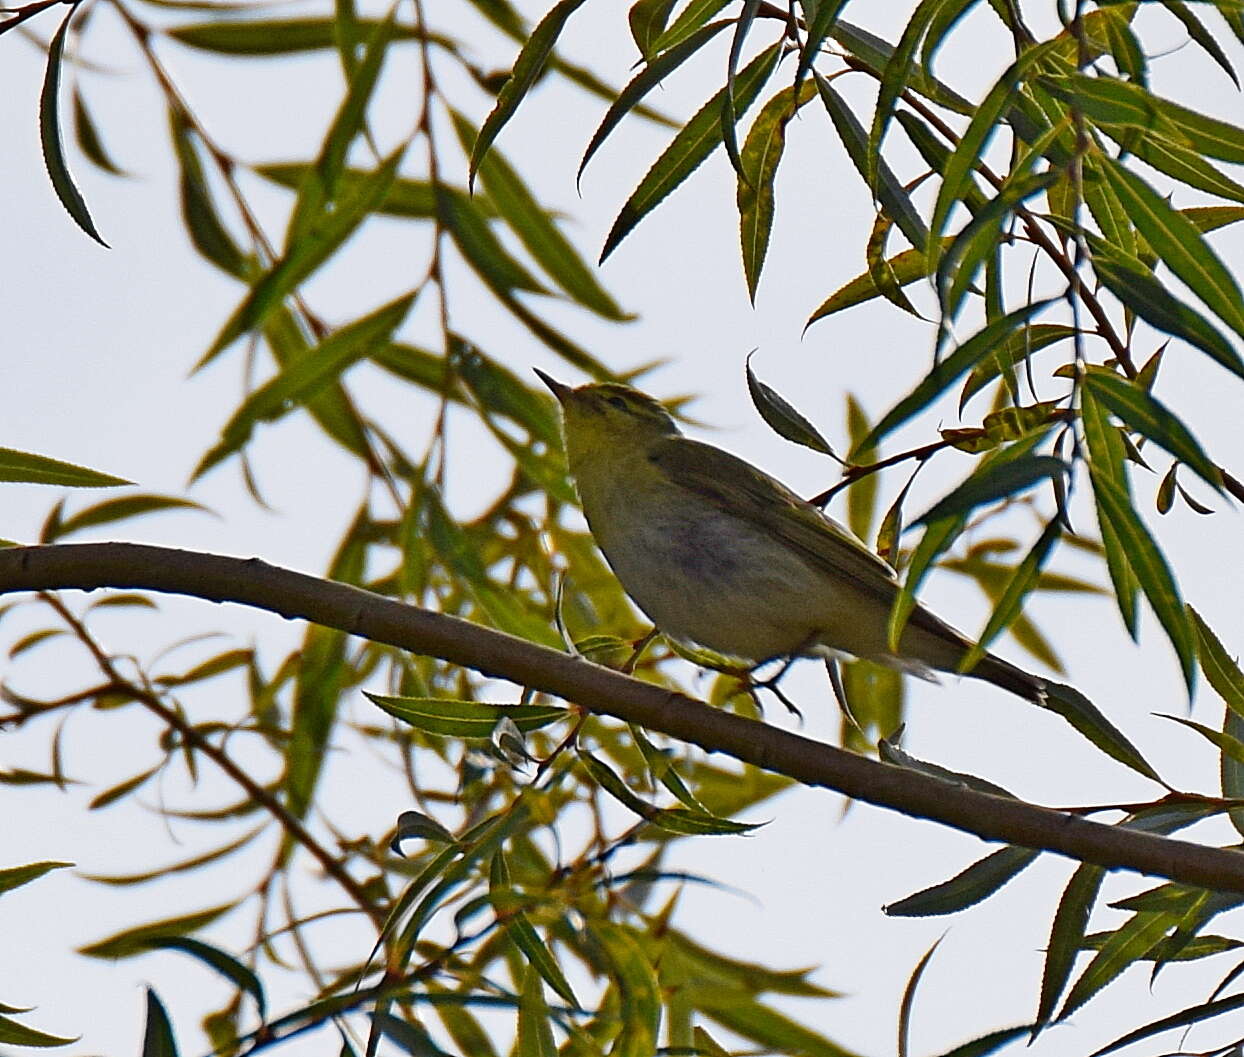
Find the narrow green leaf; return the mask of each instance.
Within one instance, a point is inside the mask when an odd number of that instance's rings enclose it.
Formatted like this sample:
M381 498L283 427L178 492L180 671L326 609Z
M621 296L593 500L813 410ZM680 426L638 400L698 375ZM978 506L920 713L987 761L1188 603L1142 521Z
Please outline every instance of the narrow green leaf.
M1129 1032L1093 1053L1090 1057L1100 1057L1138 1041L1142 1041L1160 1033L1220 1017L1244 1007L1244 994L1228 998L1197 1004L1172 1015L1149 1023Z
M58 861L41 861L17 867L0 869L0 894L16 889L35 880L53 870L73 867L73 863Z
M509 718L525 733L568 718L570 714L566 709L552 706L532 705L488 704L474 701L421 697L399 697L375 694L364 691L366 697L392 716L427 733L449 737L487 740L502 718Z
M1244 334L1244 304L1238 284L1193 223L1168 204L1166 200L1137 175L1113 159L1103 158L1105 175L1138 230L1166 265L1207 305L1238 334Z
M900 1003L898 1023L898 1057L910 1057L910 1032L912 1013L919 984L944 936L934 942L920 959L910 976L905 986Z
M1130 740L1083 694L1071 686L1047 680L1044 687L1044 695L1041 706L1061 716L1092 743L1108 755L1153 781L1163 784L1162 779Z
M875 163L876 179L872 178L874 163L869 157L867 134L846 102L825 78L813 69L813 76L823 103L854 166L869 187L875 188L874 193L882 207L916 249L926 250L929 235L922 219L903 186L885 161L879 158Z
M230 903L191 914L150 923L124 930L109 937L78 949L79 953L92 957L115 960L134 956L146 952L153 940L170 937L181 937L202 929L233 909L236 904Z
M59 117L59 87L65 40L71 22L78 9L78 4L74 3L48 45L48 60L40 98L39 123L40 137L45 165L55 192L62 205L80 229L104 247L109 247L97 231L86 204L69 171L65 157Z
M1180 0L1163 0L1162 6L1181 22L1191 38L1227 75L1239 90L1241 85L1231 62L1213 35L1187 5Z
M491 229L484 215L475 206L474 200L437 188L436 197L440 219L469 265L492 291L499 295L507 295L516 290L545 294L549 292L531 273L528 269L509 253Z
M753 303L768 247L775 209L774 181L784 151L786 128L799 109L811 99L816 89L806 83L798 93L793 87L782 89L763 106L752 125L739 158L740 167L737 181L736 200L740 221L740 238L744 273Z
M640 751L651 775L688 809L701 814L712 814L695 798L674 768L671 750L660 751L646 736L640 727L630 723L629 727L633 740Z
M1031 1031L1032 1025L1022 1025L998 1030L965 1042L942 1054L938 1057L987 1057Z
M510 76L498 94L496 103L481 127L470 157L469 170L469 186L473 186L478 167L496 137L513 116L522 100L541 75L554 49L557 39L571 15L581 6L584 0L559 0L530 33L517 58Z
M624 87L606 113L593 135L580 162L576 175L576 183L580 180L589 161L626 114L670 73L681 66L696 52L729 24L731 20L723 19L698 29L677 43L651 58L634 78Z
M965 514L986 503L1002 499L1026 490L1044 481L1070 472L1064 461L1050 456L1025 456L987 468L982 467L986 472L976 472L940 500L924 514L913 522L913 526L929 524L951 515Z
M85 156L102 170L116 176L129 175L114 162L104 145L96 124L87 107L85 99L80 89L75 88L72 98L75 141Z
M952 209L965 195L971 184L971 175L1017 91L1030 72L1057 48L1059 42L1055 40L1029 48L1002 74L976 110L971 122L948 159L929 227L928 252L933 259L940 248L940 240Z
M196 939L182 936L178 937L159 937L150 941L150 950L178 950L195 958L225 978L241 991L247 993L255 1000L260 1020L266 1020L266 1000L262 985L255 973L232 956L215 947Z
M135 482L70 463L35 454L0 447L0 482L30 483L54 485L64 487L87 487L92 488L131 485Z
M881 291L871 272L865 272L837 290L819 306L808 319L805 328L827 316L873 299L881 295ZM928 276L931 271L923 249L908 249L884 261L884 265L895 286L901 288ZM944 241L944 246L950 244L954 236L948 236Z
M1159 330L1180 338L1200 349L1237 376L1244 377L1244 362L1222 333L1194 309L1173 297L1143 264L1134 258L1128 259L1099 240L1089 237L1094 271L1104 286L1128 308Z
M338 183L350 146L364 128L367 108L373 95L393 35L396 7L392 7L387 17L370 33L365 53L350 75L347 91L325 135L314 166L307 171L289 220L285 243L287 253L322 215L337 198L339 190Z
M907 21L899 40L882 71L872 127L868 137L867 154L869 161L869 172L866 177L870 185L876 188L883 141L899 97L908 86L915 69L915 56L931 24L948 6L966 10L975 0L919 0ZM930 68L927 61L922 64L926 69Z
M550 1013L543 994L541 977L534 966L529 965L524 975L521 1000L519 1006L515 1057L557 1057L557 1049L552 1031Z
M734 20L734 30L727 58L727 71L720 117L723 144L729 161L737 176L745 178L739 154L737 138L737 123L740 115L735 106L734 93L739 64L747 36L750 32L760 6L760 0L742 0L741 8Z
M853 24L841 19L835 19L829 35L864 65L879 77L894 55L894 47L883 39ZM910 71L907 87L957 114L969 115L975 111L975 105L918 66Z
M1183 422L1146 391L1110 370L1090 368L1085 378L1085 384L1103 404L1130 428L1148 438L1187 465L1218 492L1222 492L1221 473Z
M1064 1003L1058 1019L1065 1020L1132 963L1143 958L1161 942L1175 922L1175 916L1169 913L1141 912L1134 915L1108 938L1073 986Z
M1196 664L1196 638L1185 610L1173 575L1164 557L1133 507L1127 493L1094 463L1090 465L1093 490L1102 520L1108 521L1121 542L1123 550L1140 585L1175 648L1190 694L1194 683Z
M657 1037L661 1021L662 991L656 972L643 947L630 930L612 922L596 921L590 927L592 936L599 944L608 962L611 976L617 985L620 997L621 1031L611 1051L611 1057L649 1057L657 1052Z
M523 910L513 908L514 894L508 891L510 878L503 851L499 850L493 855L490 896L501 920L505 922L506 933L523 954L527 961L562 999L574 1007L579 1007L579 1002L559 965Z
M236 279L247 281L257 266L237 245L217 210L199 152L197 135L183 113L175 107L169 107L170 136L179 167L180 204L183 223L194 247L205 259Z
M1047 945L1034 1038L1041 1028L1052 1019L1055 1009L1070 977L1076 957L1082 947L1089 918L1105 875L1104 868L1091 864L1084 864L1077 868L1062 895L1052 924L1050 938Z
M1223 700L1229 710L1244 718L1244 673L1197 611L1189 605L1188 610L1198 636L1198 660L1203 673L1213 689Z
M1061 522L1055 517L1046 526L1023 561L1018 565L994 607L982 632L960 664L960 671L969 672L984 656L990 644L1001 634L1011 627L1022 612L1026 597L1037 585L1043 567L1053 547L1061 535Z
M669 831L689 835L730 835L744 833L756 828L760 824L745 824L687 809L658 809L635 795L615 772L602 761L585 750L579 749L578 755L592 779L604 790L645 821Z
M898 402L874 427L862 447L875 447L883 438L933 402L960 377L998 347L1034 315L1045 308L1049 302L1042 301L1026 305L988 324L938 363L933 368L912 392Z
M374 211L379 214L414 219L430 220L436 217L436 203L433 186L429 181L401 178L396 178L388 192ZM255 172L266 179L283 187L297 190L314 166L314 162L291 162L287 163L273 163L255 166ZM371 175L371 171L355 168L345 168L338 175L338 195L343 198L353 196L359 184ZM476 194L471 198L476 212L488 219L495 219L496 211L486 195ZM440 184L446 193L460 197L469 197L465 189L451 185Z
M201 504L177 497L158 495L129 495L106 501L85 509L63 521L56 530L53 539L62 539L76 532L161 511L179 509L207 510Z
M628 22L634 42L642 55L646 58L650 56L653 44L665 30L677 0L635 0L628 12Z
M674 21L652 44L651 51L653 55L657 55L680 44L703 27L724 8L729 4L730 0L690 0L690 2Z
M185 46L227 55L262 57L332 49L337 46L337 20L332 18L308 18L256 20L249 19L238 21L215 21L177 26L166 30L167 35ZM358 19L354 27L364 39L372 35L383 22L378 19ZM417 40L420 36L412 26L395 25L393 31L396 40ZM219 4L211 4L211 10L219 10Z
M78 1041L81 1036L69 1038L52 1035L29 1027L19 1023L6 1016L0 1016L0 1043L36 1048L47 1048L68 1045Z
M838 458L825 438L800 412L775 390L757 378L750 365L751 353L746 359L746 379L752 403L765 422L781 437L836 459Z
M1189 109L1153 94L1144 86L1117 78L1077 74L1042 78L1042 85L1078 106L1095 122L1135 129L1137 140L1154 135L1190 148L1198 154L1234 163L1244 163L1244 129Z
M825 39L829 36L846 0L817 0L813 3L808 0L800 0L805 10L806 28L801 47L800 59L794 84L799 87L803 82L819 54Z
M206 366L238 338L262 322L279 303L333 254L358 228L386 196L393 182L405 151L404 145L396 150L364 181L338 200L338 207L313 221L279 261L252 286L251 290L226 323L212 345L196 365L196 370Z
M882 910L889 916L922 916L954 913L979 903L1001 888L1034 861L1041 852L1019 847L1006 847L989 855L973 864L951 879L885 906Z
M505 416L526 430L532 437L541 439L551 448L559 449L561 444L560 427L554 405L547 392L541 393L522 383L515 374L474 345L466 342L454 335L450 337L453 368L474 396L487 411Z
M1168 719L1181 724L1199 733L1207 740L1221 750L1224 757L1228 757L1237 764L1244 764L1244 741L1230 734L1219 731L1183 717L1162 713L1155 713L1158 717Z
M409 311L416 294L410 293L358 320L339 328L312 349L286 366L245 400L222 429L220 442L201 459L191 479L197 479L220 462L246 445L259 422L277 420L308 401L340 378L343 373L360 360L366 358L376 346L388 342Z
M599 283L588 265L539 203L514 169L499 151L493 149L481 162L478 173L484 189L500 214L534 259L568 296L582 306L609 320L622 321L634 318L623 311ZM474 126L460 113L452 110L451 115L459 140L466 152L471 150L476 138Z
M801 1057L855 1057L854 1053L798 1021L759 1002L752 996L733 988L697 986L691 995L697 1007L706 1015L729 1031L757 1044L762 1053L797 1054Z
M604 261L639 223L692 173L722 143L720 115L725 93L724 88L715 95L690 119L648 171L622 207L605 241L600 260ZM781 45L777 44L767 49L749 63L737 76L734 88L735 115L745 114L781 58Z

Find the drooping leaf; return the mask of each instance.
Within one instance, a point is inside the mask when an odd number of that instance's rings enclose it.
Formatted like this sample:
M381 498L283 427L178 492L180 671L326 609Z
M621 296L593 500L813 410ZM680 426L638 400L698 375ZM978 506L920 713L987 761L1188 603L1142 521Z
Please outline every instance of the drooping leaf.
M640 222L693 172L722 143L720 116L725 88L715 95L690 119L648 171L622 207L605 241L600 260L605 260ZM735 83L734 104L737 116L744 114L756 97L781 58L781 45L774 45L760 54L739 73Z
M167 35L185 46L227 55L262 57L336 48L337 20L330 18L294 18L286 19L223 21L217 20L173 27L167 30ZM354 27L364 39L374 33L381 24L380 19L358 19ZM393 27L394 39L415 41L419 36L414 27L398 24Z
M279 303L333 254L358 228L386 196L393 182L405 151L405 144L386 158L378 168L348 194L339 196L337 208L324 214L311 223L281 259L254 284L246 297L230 317L208 350L196 365L196 370L206 366L238 338L263 322L265 318Z
M496 103L481 127L470 156L469 171L469 185L473 186L476 173L482 160L496 137L513 116L522 100L541 75L568 20L585 0L560 0L548 12L531 32L521 50L509 77L498 94Z
M152 941L170 937L183 937L204 928L234 908L236 904L230 903L187 915L165 919L127 929L79 949L79 953L92 957L113 960L135 956L149 950Z
M632 111L642 98L663 81L666 76L678 68L729 24L729 20L723 19L698 29L674 45L653 56L623 89L605 114L587 146L576 173L576 181L580 180L589 161L626 114Z
M633 318L622 310L600 284L589 266L537 201L516 171L498 150L492 149L480 163L478 174L484 189L502 217L535 260L566 294L582 306L609 320L624 321ZM467 152L472 148L476 137L474 126L462 115L454 110L451 115L459 140Z
M12 482L45 484L63 487L82 487L93 488L132 485L132 481L45 456L0 447L0 482Z
M1196 659L1196 640L1172 572L1164 557L1133 507L1129 497L1119 484L1093 464L1091 468L1092 485L1101 519L1109 522L1120 543L1135 576L1176 651L1190 693L1194 682Z
M813 76L823 103L854 166L876 196L883 209L917 250L925 250L930 237L919 212L911 201L904 187L884 160L871 161L868 152L868 137L862 126L846 102L825 78L814 69Z
M29 883L53 870L68 868L75 864L59 861L41 861L16 867L0 869L0 895Z
M890 916L922 916L954 913L979 903L1001 888L1034 861L1041 852L1017 847L1006 847L974 863L953 878L884 907L884 912Z
M1102 403L1128 426L1160 446L1188 466L1217 491L1222 492L1221 473L1183 422L1141 387L1106 369L1090 368L1085 377L1085 383Z
M412 292L333 332L318 345L287 365L275 376L247 397L222 429L220 441L202 458L194 473L194 480L247 444L255 428L260 422L277 420L305 403L339 378L350 366L367 357L376 346L388 342L409 311L416 295Z
M515 723L520 731L527 732L570 717L571 713L561 707L538 705L487 704L475 701L435 698L397 697L364 692L366 697L392 716L425 732L441 736L487 740L500 720L507 717Z
M1205 352L1237 376L1244 377L1244 362L1223 334L1199 312L1175 298L1138 259L1127 257L1089 234L1087 238L1092 250L1093 269L1104 286L1127 307L1156 328L1184 340Z
M787 124L814 93L812 85L806 85L797 93L793 87L780 90L762 108L752 125L739 158L736 200L740 221L740 236L744 273L753 303L767 251L775 210L774 182L784 149Z
M1105 176L1139 231L1164 263L1236 333L1244 335L1244 300L1234 278L1192 222L1173 207L1140 177L1121 164L1105 157L1103 161Z
M59 88L65 41L70 24L77 12L78 4L74 2L48 45L48 60L40 98L39 121L40 137L45 165L55 192L66 211L82 231L107 249L108 245L102 238L96 228L86 204L67 166L59 118Z
M838 459L828 442L816 428L780 394L758 378L750 366L750 353L746 363L746 378L749 392L753 405L764 420L779 436L833 458Z

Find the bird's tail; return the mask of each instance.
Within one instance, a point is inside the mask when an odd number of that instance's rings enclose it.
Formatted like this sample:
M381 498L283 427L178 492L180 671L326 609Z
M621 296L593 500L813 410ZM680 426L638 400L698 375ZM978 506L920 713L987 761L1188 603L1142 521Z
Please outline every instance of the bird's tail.
M992 654L988 654L968 673L969 677L981 679L1043 707L1048 706L1047 693L1049 686L1047 680L1033 675L1014 665Z

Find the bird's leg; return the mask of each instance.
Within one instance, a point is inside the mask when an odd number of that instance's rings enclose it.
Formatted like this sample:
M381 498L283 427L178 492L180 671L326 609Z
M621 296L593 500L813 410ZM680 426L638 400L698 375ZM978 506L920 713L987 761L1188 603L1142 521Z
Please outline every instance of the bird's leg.
M815 632L799 643L797 647L784 657L780 668L774 675L759 681L754 678L755 671L769 661L765 661L753 667L747 674L748 691L759 708L760 704L755 692L758 689L766 689L773 693L784 706L802 722L803 716L801 711L782 691L778 685L796 661L804 655L804 651L817 641L818 635Z

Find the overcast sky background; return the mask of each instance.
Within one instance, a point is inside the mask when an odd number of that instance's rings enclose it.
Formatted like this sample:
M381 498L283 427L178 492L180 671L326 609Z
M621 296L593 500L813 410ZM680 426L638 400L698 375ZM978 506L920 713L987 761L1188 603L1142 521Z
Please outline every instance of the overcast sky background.
M44 56L14 33L0 41L1 197L0 312L5 323L0 444L81 462L138 481L144 491L178 493L243 392L241 348L192 378L186 376L241 294L193 254L181 229L161 101L114 16L100 8L87 55L115 73L86 75L82 83L112 153L136 178L111 179L70 158L109 251L89 242L61 211L41 166L36 116ZM808 495L833 481L833 465L772 435L748 404L744 356L833 439L843 442L843 393L854 390L875 417L927 369L932 329L881 303L800 331L812 307L860 270L873 209L820 112L792 123L772 248L755 309L749 305L738 259L733 174L716 156L631 236L603 268L603 282L640 319L624 327L601 325L569 306L549 312L614 369L667 357L645 384L662 396L695 391L699 436L745 454ZM800 789L765 807L770 823L752 836L688 842L678 861L753 897L695 888L685 895L677 922L712 945L780 967L820 965L815 980L848 993L840 1002L787 1002L783 1008L861 1054L891 1053L902 984L927 946L951 927L916 1003L914 1053L934 1055L971 1036L1032 1018L1050 917L1072 865L1046 857L989 902L954 920L886 920L879 907L947 877L991 849L972 838L859 805L843 820L839 797ZM143 982L160 988L187 1054L203 1051L194 1016L226 992L201 966L173 954L105 964L70 952L124 926L225 900L260 850L206 874L136 889L104 889L63 870L0 900L0 1002L40 1007L23 1021L56 1033L84 1035L71 1054L136 1052L141 1046ZM358 469L328 449L302 415L260 432L250 450L273 513L247 499L235 462L218 469L188 493L220 516L173 513L120 527L124 538L239 554L318 574L361 498ZM68 773L95 784L68 792L5 787L2 867L46 858L75 861L82 873L124 872L188 857L206 839L188 824L169 830L137 804L84 812L98 790L154 762L152 726L139 716L111 712L74 721L64 746ZM1105 760L1058 720L980 684L947 680L942 686L911 685L908 750L947 766L981 774L1042 803L1126 802L1158 795L1146 782ZM1041 597L1032 612L1062 653L1070 676L1178 786L1217 792L1213 751L1152 712L1185 714L1186 702L1170 647L1146 611L1140 649L1130 644L1109 598ZM168 43L159 49L196 112L236 156L254 162L310 159L342 91L336 55L226 64ZM574 240L593 259L617 209L669 137L666 131L631 121L599 153L576 196L573 171L604 106L596 98L549 84L533 94L498 143L545 199L571 216ZM1200 519L1181 506L1155 525L1180 571L1183 590L1234 652L1244 640L1238 511ZM426 267L426 241L411 224L374 219L344 257L307 285L311 301L328 320L349 320L407 290ZM1086 1054L1132 1026L1203 999L1231 963L1167 968L1151 998L1145 969L1135 968L1080 1015L1033 1046L1034 1055ZM237 645L256 639L269 659L293 644L302 629L238 608L163 599L160 617L111 617L99 625L108 645L148 657L176 639L227 625ZM1239 435L1242 388L1197 352L1171 348L1159 392L1173 408L1193 415L1209 453L1237 473L1244 467ZM407 805L365 754L334 756L320 795L334 821L379 836ZM477 294L462 273L451 306L461 329L518 372L535 365L580 380ZM634 58L621 6L596 2L571 21L564 52L621 85ZM1226 79L1186 48L1154 62L1158 90L1241 122L1240 99ZM1007 57L983 4L938 69L958 90L978 99ZM428 402L364 365L349 376L356 393L418 451L428 428ZM374 124L383 150L411 127L417 95L416 52L408 44L392 49ZM485 500L504 470L473 459L471 426L455 421L450 448L450 499L465 516ZM18 689L40 692L87 677L73 650L47 644L7 675ZM3 485L0 536L31 541L57 494L45 488ZM669 114L689 116L716 86L724 51L717 47L653 98ZM508 66L514 49L446 0L429 5L440 27L468 35L484 68ZM988 611L972 586L941 574L926 589L932 606L966 630L979 629ZM806 664L791 682L810 736L832 738L839 720L821 676ZM46 767L47 725L0 741L0 766ZM208 807L234 798L228 784L206 773L197 792L168 783L160 794L180 806ZM272 235L280 236L290 196L254 180L245 185ZM238 686L221 681L193 699L199 716L236 712ZM971 466L951 458L917 485L909 510ZM939 419L956 425L950 404L894 437L888 452L927 438ZM1182 44L1183 32L1157 12L1143 22L1155 52ZM3 644L50 621L30 606L0 623ZM846 14L895 40L901 4L881 16L852 4ZM273 973L273 1004L279 1012L307 996ZM248 939L228 918L206 936L235 951ZM425 339L434 298L424 298L402 334ZM1207 688L1197 697L1195 719L1217 725L1222 706ZM172 656L174 670L229 644L219 640ZM316 1054L336 1043L326 1030L284 1051ZM1229 263L1242 259L1238 237L1214 237ZM844 78L849 96L863 103L871 90L863 78ZM1206 1049L1223 1039L1208 1029L1191 1035L1189 1049ZM1232 831L1208 825L1192 835L1227 843ZM906 476L883 479L884 507ZM46 40L56 11L30 23ZM1134 880L1112 879L1109 891L1136 891ZM1150 498L1157 482L1139 478L1138 494ZM1011 642L1000 652L1028 664ZM445 67L446 91L462 98Z

